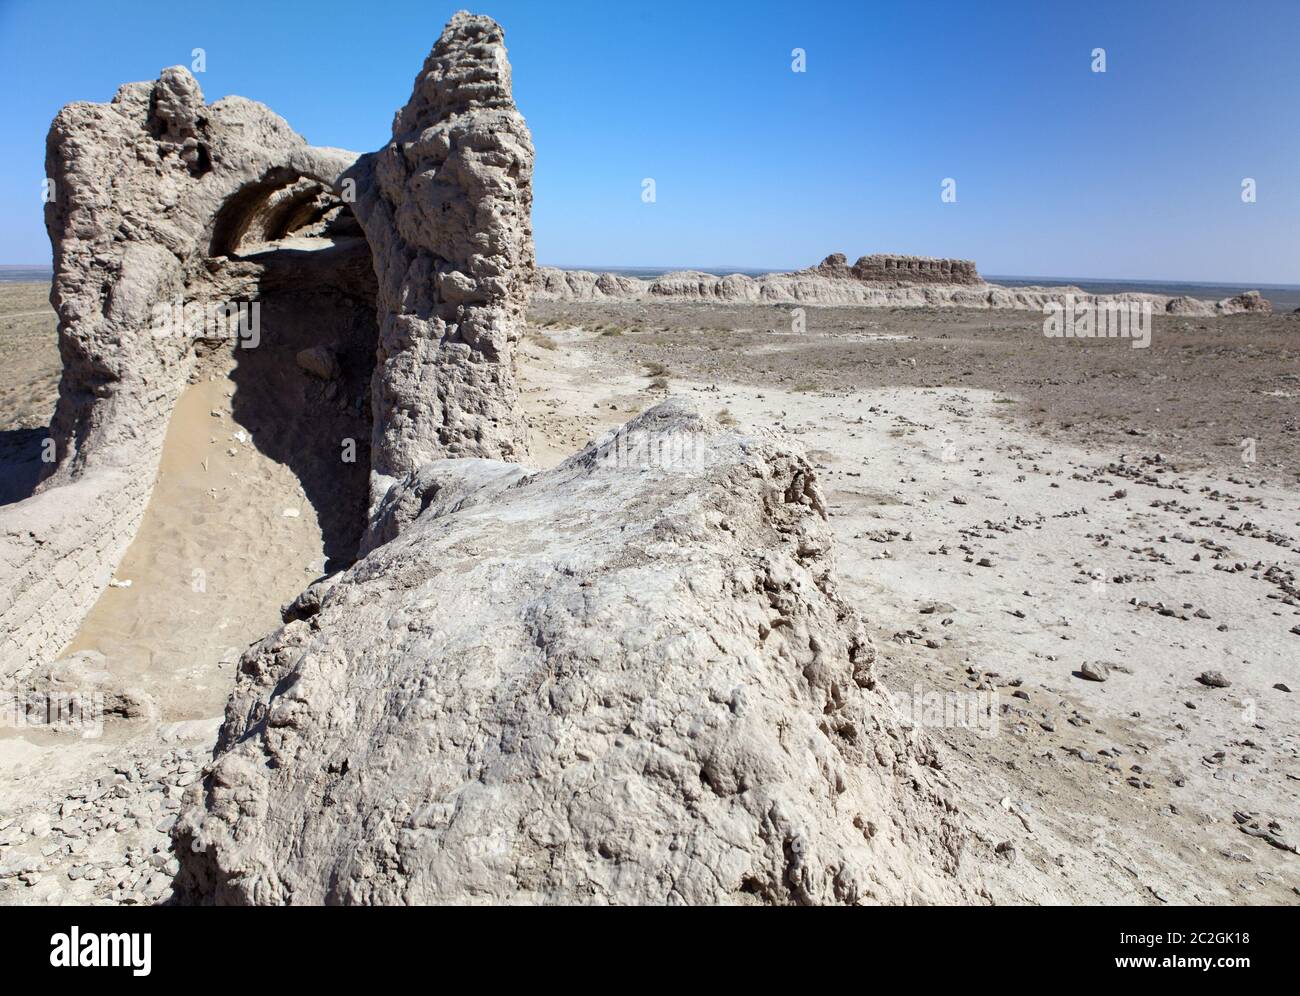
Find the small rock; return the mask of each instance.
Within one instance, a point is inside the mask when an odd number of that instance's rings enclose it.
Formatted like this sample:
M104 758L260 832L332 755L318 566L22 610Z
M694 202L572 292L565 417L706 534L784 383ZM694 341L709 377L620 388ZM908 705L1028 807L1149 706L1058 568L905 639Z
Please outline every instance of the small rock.
M43 870L45 866L43 861L37 857L26 855L15 855L0 862L0 878L14 877Z
M1104 664L1092 662L1085 662L1081 667L1079 672L1081 677L1087 680L1098 682L1105 682L1109 676L1109 670Z
M944 614L957 611L954 605L944 602L929 602L921 606L918 611L922 614L929 614L940 613Z
M339 375L340 369L337 357L332 350L322 346L314 346L299 351L296 355L296 363L308 373L323 380L332 380Z

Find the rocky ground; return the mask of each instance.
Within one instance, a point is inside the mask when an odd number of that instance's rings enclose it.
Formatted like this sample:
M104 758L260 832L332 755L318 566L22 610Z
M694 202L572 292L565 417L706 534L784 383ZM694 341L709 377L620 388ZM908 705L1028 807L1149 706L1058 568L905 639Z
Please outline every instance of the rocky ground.
M994 902L1295 903L1300 892L1300 719L1295 704L1300 654L1300 438L1293 395L1300 392L1300 316L1157 319L1151 349L1134 351L1126 341L1068 342L1043 338L1040 315L1000 312L807 309L805 332L794 331L789 307L535 304L520 366L535 463L546 467L671 392L696 398L719 419L781 428L802 443L818 466L830 506L843 590L871 626L883 677L903 713L926 727L974 834L963 859L983 866L986 896ZM216 630L212 655L197 657L151 716L109 721L98 739L19 730L0 731L0 902L165 902L175 866L166 834L184 784L196 778L215 730L228 664ZM239 570L263 607L290 600L305 581L307 562L281 572L254 555ZM112 614L117 631L128 634L177 598L161 575ZM133 552L140 564L182 524L160 488ZM293 479L265 467L255 497L277 516L301 497ZM254 623L243 600L232 600L224 618L241 633ZM20 374L41 384L58 369L53 355ZM249 510L232 502L204 512L210 526ZM18 353L0 316L0 348ZM224 411L221 451L237 427ZM1254 463L1241 459L1246 438L1254 439ZM6 410L6 428L28 416ZM94 650L93 633L73 646Z
M1131 350L1127 343L1046 340L1032 315L809 309L805 336L780 329L787 309L535 306L530 364L558 371L530 394L535 430L568 443L622 421L646 393L690 393L739 423L778 426L802 441L822 471L838 542L840 574L883 649L882 673L904 711L915 713L944 747L991 868L1005 866L990 894L999 901L1228 903L1296 901L1300 831L1300 725L1293 697L1300 657L1300 504L1294 395L1300 370L1300 321L1291 316L1158 323L1150 351ZM1255 463L1243 462L1240 441L1255 438ZM997 719L977 721L978 709L992 705Z
M127 747L87 761L82 780L59 789L62 797L33 800L21 815L5 814L0 821L0 901L39 904L154 904L168 901L178 864L172 853L170 835L185 787L198 778L208 757L207 747L170 748L151 745Z

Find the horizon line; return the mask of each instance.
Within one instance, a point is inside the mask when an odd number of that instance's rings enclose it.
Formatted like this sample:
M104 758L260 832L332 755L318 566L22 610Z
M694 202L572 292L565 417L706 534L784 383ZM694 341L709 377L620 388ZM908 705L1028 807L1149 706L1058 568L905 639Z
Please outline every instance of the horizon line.
M1175 278L1071 276L1041 274L981 273L985 280L993 281L997 279L1126 283L1137 283L1167 285L1196 285L1234 287L1267 287L1285 289L1300 289L1300 282L1293 283ZM566 270L583 270L593 272L613 272L627 270L660 270L666 273L692 271L715 274L742 273L750 272L766 274L795 272L816 268L816 264L793 268L771 268L754 266L684 265L665 266L657 265L605 265L567 264L538 262L537 266Z
M981 275L989 282L1000 280L1105 283L1270 288L1281 289L1300 289L1300 282L1293 283L1175 278L1166 278L1033 274L1005 274L990 273ZM613 265L569 264L538 262L537 266L564 270L596 272L639 271L659 271L665 273L694 271L720 275L735 273L779 274L814 269L815 265L791 269L754 266L718 265ZM0 263L0 270L32 270L53 274L53 264L17 263Z

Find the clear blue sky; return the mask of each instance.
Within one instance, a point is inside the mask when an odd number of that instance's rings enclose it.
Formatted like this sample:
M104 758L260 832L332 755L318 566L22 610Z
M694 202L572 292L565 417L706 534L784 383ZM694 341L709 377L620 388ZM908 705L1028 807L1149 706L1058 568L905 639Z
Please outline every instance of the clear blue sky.
M589 2L484 0L475 8L505 25L516 95L537 143L534 220L539 260L551 264L797 267L829 253L887 251L974 258L984 273L1300 284L1300 2L1155 2L813 2ZM120 82L146 79L206 48L208 70L198 77L209 100L234 92L268 103L311 142L368 151L381 145L428 49L457 4L400 0L218 3L0 0L0 263L48 261L39 197L45 132L56 109L70 100L108 101ZM1092 48L1106 48L1107 73L1090 72ZM1257 180L1258 202L1241 203L1242 178ZM940 203L940 182L957 180L957 203ZM791 73L791 49L807 51L807 73ZM657 202L640 200L644 177L656 179Z

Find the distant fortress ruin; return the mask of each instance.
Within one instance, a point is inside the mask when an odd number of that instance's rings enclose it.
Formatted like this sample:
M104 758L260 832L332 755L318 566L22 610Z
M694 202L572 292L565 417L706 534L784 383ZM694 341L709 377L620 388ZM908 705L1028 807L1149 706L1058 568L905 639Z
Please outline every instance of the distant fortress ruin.
M983 284L985 280L979 275L974 261L967 260L888 254L876 254L860 257L851 267L843 253L832 253L810 272L818 275L867 282L920 284Z

